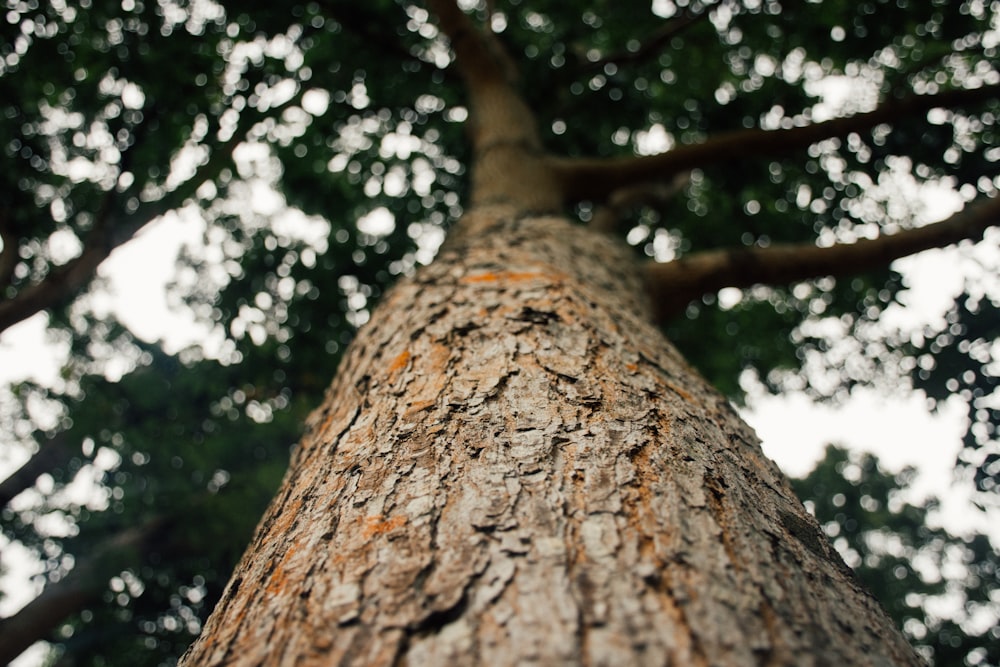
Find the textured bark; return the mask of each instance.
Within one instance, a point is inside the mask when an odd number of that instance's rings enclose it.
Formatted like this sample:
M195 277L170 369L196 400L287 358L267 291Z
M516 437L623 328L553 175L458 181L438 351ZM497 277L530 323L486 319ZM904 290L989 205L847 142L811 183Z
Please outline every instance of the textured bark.
M649 322L638 270L624 249L602 236L555 218L522 217L511 207L486 207L469 213L459 236L432 266L390 292L357 338L294 456L290 472L202 636L181 662L185 665L471 665L475 664L826 665L920 664L873 598L862 590L729 404L692 370Z
M654 326L640 266L620 241L540 212L557 210L608 162L589 171L543 154L531 112L510 85L516 73L495 38L476 29L452 0L428 0L452 46L470 98L474 159L470 209L434 264L390 291L347 352L336 378L295 453L288 474L202 635L182 660L182 665L751 665L917 665L918 659L877 603L862 590L728 403L689 368Z

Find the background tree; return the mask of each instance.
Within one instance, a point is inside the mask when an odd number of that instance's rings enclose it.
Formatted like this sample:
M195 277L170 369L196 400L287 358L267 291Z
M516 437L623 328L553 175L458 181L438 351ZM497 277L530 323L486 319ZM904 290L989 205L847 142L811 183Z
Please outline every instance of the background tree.
M72 352L60 386L21 385L10 405L10 433L39 447L27 470L5 489L5 500L34 485L4 510L4 533L37 550L47 562L48 591L73 581L70 559L111 543L124 561L105 561L108 588L77 596L75 605L42 609L35 636L16 631L15 618L0 626L3 640L52 636L81 664L113 654L151 663L179 654L219 591L259 512L274 486L307 407L316 403L343 347L387 284L432 257L445 227L461 212L468 156L459 123L467 114L442 42L420 6L326 2L297 5L135 4L112 7L17 6L9 9L2 49L6 136L3 173L10 203L1 222L4 326L42 309ZM543 123L546 148L562 155L612 156L647 150L643 137L663 135L672 148L660 168L679 176L673 188L600 196L620 183L590 184L574 210L583 220L620 218L637 252L672 262L662 270L690 275L724 257L745 257L736 276L718 270L723 285L746 288L735 303L695 291L665 304L668 334L717 386L737 397L741 370L750 369L774 389L799 384L830 394L832 384L798 371L831 343L803 324L828 316L865 345L869 363L838 368L838 388L912 370L934 397L965 390L974 424L962 460L986 494L996 482L989 347L997 335L990 298L971 286L942 333L872 340L871 326L901 286L881 261L850 281L755 273L755 253L706 254L709 249L753 247L779 252L781 244L847 241L918 226L920 212L892 198L891 175L950 185L969 201L994 195L992 142L997 78L990 9L975 3L822 3L797 8L750 3L658 4L628 12L540 3L513 5L491 19L512 52L525 57L523 90ZM166 356L75 297L107 253L163 212L185 205L202 211L214 256L188 257L176 291L227 339L217 350ZM303 239L280 215L245 205L264 183L276 186L286 202L328 231L320 241ZM858 84L857 94L837 115L860 111L840 126L822 125L814 108L828 75L843 75ZM74 503L62 492L66 483L99 470L107 502ZM182 520L194 511L240 527L230 533ZM954 219L990 222L994 199ZM727 160L693 161L707 137ZM119 381L110 360L125 357L134 370ZM803 280L790 289L750 285ZM43 400L59 417L44 421ZM128 529L130 554L118 548Z
M938 502L929 497L912 504L904 498L916 472L911 468L888 474L871 454L854 454L830 445L823 460L806 476L793 480L794 489L822 524L825 532L867 588L872 591L918 650L933 664L998 664L1000 647L994 626L981 620L996 615L992 598L997 588L997 552L985 535L955 536L928 519ZM961 611L948 618L933 607L942 602Z

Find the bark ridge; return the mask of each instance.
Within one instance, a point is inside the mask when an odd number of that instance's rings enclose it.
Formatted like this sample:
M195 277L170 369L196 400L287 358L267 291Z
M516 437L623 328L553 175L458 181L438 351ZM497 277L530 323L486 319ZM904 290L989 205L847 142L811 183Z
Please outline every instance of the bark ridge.
M568 664L729 665L920 664L872 598L861 589L730 405L691 370L649 321L641 296L641 276L606 238L554 218L519 217L514 209L496 207L473 212L490 232L451 243L434 265L392 291L355 342L322 407L314 413L285 483L207 628L183 664L271 665Z

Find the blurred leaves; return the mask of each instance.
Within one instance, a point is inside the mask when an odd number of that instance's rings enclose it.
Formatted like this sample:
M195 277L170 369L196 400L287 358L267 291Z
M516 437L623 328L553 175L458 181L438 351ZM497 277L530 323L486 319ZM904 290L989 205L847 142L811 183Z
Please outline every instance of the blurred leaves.
M808 475L792 481L794 489L864 585L875 595L915 647L934 665L1000 665L1000 633L998 629L1000 594L1000 557L984 534L956 535L936 525L941 519L935 498L912 501L907 490L916 473L911 467L894 474L886 472L873 454L853 454L829 445L824 457Z
M913 374L914 386L924 391L935 406L957 396L967 407L968 422L957 464L961 470L971 475L977 494L976 501L982 507L988 506L995 508L999 505L997 493L1000 489L1000 401L1000 369L997 364L1000 357L1000 308L988 294L975 296L965 293L957 300L954 307L946 316L946 328L939 331L929 330L915 347L916 365Z

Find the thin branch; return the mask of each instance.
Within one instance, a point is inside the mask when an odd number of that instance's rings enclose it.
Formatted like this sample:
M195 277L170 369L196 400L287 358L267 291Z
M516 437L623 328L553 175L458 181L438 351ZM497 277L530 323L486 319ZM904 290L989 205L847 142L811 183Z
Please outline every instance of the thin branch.
M971 89L958 89L930 95L915 95L886 102L872 111L788 129L772 130L751 129L730 132L711 137L701 143L682 146L657 155L606 159L552 158L551 162L556 170L568 202L587 199L602 200L615 190L641 181L666 180L679 173L712 164L741 158L775 156L802 149L820 141L863 131L935 108L947 108L979 103L1000 97L1000 84Z
M666 320L682 312L689 302L707 293L713 293L724 287L747 287L757 284L785 285L820 276L841 277L887 266L893 260L925 250L949 245L964 240L979 240L988 227L1000 225L1000 197L995 197L969 206L943 221L874 239L823 247L806 244L790 244L765 247L711 250L694 254L669 263L650 263L646 268L647 288L658 320Z
M945 66L948 59L953 56L958 56L962 57L975 56L986 58L987 47L983 44L982 35L978 35L978 44L964 48L951 48L955 45L944 41L928 43L923 49L923 57L914 62L904 69L893 72L889 78L890 90L895 93L909 88L913 77L929 67L940 67ZM975 68L970 65L970 70Z
M41 445L38 451L19 468L0 483L0 508L4 507L15 497L33 485L39 476L69 461L74 454L74 450L66 440L63 434L59 434Z
M578 70L585 72L601 69L607 64L612 63L618 65L643 62L659 54L672 39L697 24L708 18L717 5L705 7L705 11L699 13L686 9L683 14L669 19L645 40L641 42L637 49L622 51L610 54L595 61L584 61Z
M592 229L606 233L614 233L627 212L638 207L659 207L672 199L690 183L690 177L688 173L678 174L670 183L649 182L641 183L616 191L609 196L605 205L597 207L589 224Z
M55 582L48 583L40 595L11 617L0 620L0 664L7 664L37 641L46 639L56 627L72 614L99 600L106 589L108 580L124 568L136 564L128 558L130 552L142 551L149 540L163 527L164 520L154 519L140 526L126 529L92 548L87 556L78 558L77 563L67 575Z
M377 46L380 53L394 55L401 60L416 64L424 69L430 64L413 53L400 38L384 29L384 18L365 4L349 0L345 1L331 0L317 0L317 4L322 14L342 25L359 38Z
M45 276L41 281L19 290L12 299L0 300L0 332L17 323L39 312L54 307L70 298L87 285L96 273L97 269L113 250L134 238L140 231L162 215L180 206L195 193L202 184L217 177L231 163L233 151L243 140L247 131L262 118L299 101L302 90L280 106L270 108L265 112L250 109L240 114L240 126L227 141L214 149L208 161L199 167L192 177L158 200L143 203L123 220L111 211L117 198L114 191L109 191L97 216L97 222L89 235L79 256Z

